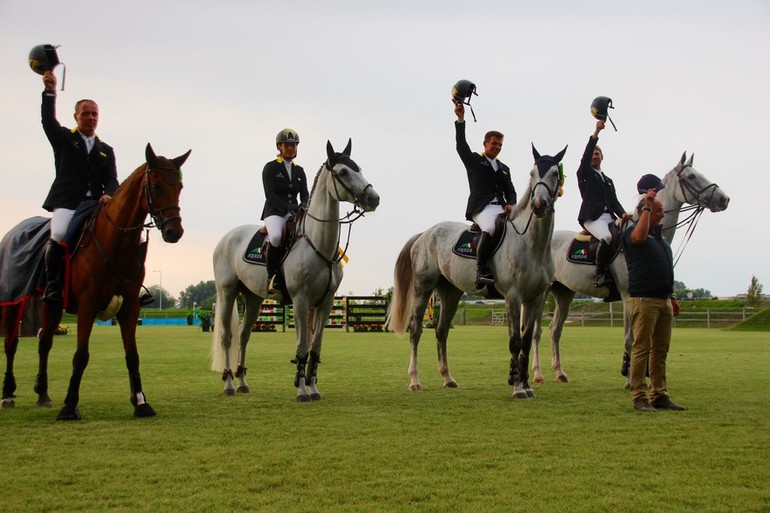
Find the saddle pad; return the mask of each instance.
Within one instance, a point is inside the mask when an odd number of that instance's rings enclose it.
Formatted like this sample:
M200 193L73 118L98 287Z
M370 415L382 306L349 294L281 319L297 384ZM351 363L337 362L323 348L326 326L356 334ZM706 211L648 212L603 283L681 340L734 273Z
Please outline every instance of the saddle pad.
M572 242L567 253L567 260L573 263L591 265L595 265L597 244L596 243L592 244L588 242L575 239Z
M262 252L262 247L266 238L266 234L258 230L250 241L243 256L243 260L249 263L257 265L266 265L266 255Z
M459 256L467 258L476 259L476 248L478 239L480 232L467 230L463 231L452 249L453 253Z

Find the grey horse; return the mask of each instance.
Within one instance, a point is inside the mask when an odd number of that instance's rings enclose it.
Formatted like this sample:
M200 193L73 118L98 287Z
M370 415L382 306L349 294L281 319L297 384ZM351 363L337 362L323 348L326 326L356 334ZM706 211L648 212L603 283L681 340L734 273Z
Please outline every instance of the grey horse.
M541 156L533 146L535 165L531 171L528 187L506 221L502 242L490 260L495 279L494 289L505 299L508 317L510 362L508 383L514 387L513 398L533 397L534 393L528 383L528 360L535 323L540 318L545 294L553 276L554 269L549 249L554 226L554 205L563 183L563 174L560 164L567 147L555 156ZM477 290L475 286L476 260L454 254L453 247L468 226L463 223L446 221L435 225L407 242L397 258L393 294L387 321L388 328L401 336L409 329L412 354L409 367L410 391L422 390L418 374L417 356L424 314L430 297L436 290L441 302L439 319L435 329L438 349L438 369L444 381L444 387L458 387L450 372L447 359L447 341L451 319L455 314L462 294L490 295L489 289Z
M555 308L550 327L552 343L552 366L556 372L556 381L568 382L569 378L562 368L560 353L560 343L563 327L569 312L570 305L576 293L604 299L608 298L609 290L605 287L598 288L593 285L594 266L573 263L566 259L568 249L576 234L572 231L556 231L553 236L551 251L555 266L554 282L550 291L555 299ZM693 154L687 159L685 151L677 165L663 177L665 188L657 194L664 206L663 236L670 244L673 239L679 220L683 205L687 204L695 206L696 215L707 208L712 212L719 212L725 210L729 203L729 198L722 190L693 167ZM628 273L624 257L621 253L611 263L610 268L624 304L628 296ZM541 336L541 322L538 323L534 339L534 349L532 363L534 382L542 384L543 380L540 363L539 343ZM623 308L625 353L630 354L633 338L628 312Z
M297 238L283 262L282 267L288 292L293 302L297 340L295 385L298 389L297 400L301 402L322 399L317 387L317 369L320 359L324 327L332 308L335 294L343 277L339 249L341 227L340 202L352 203L359 216L375 210L379 205L380 197L363 175L360 168L350 157L351 145L350 140L342 153L336 153L331 144L327 141L327 159L316 175L305 216L298 221L295 233ZM261 305L267 296L265 267L245 262L243 256L251 238L260 227L256 225L245 225L234 228L223 237L215 248L213 259L217 296L212 351L212 370L223 373L224 395L234 395L233 376L239 379L238 392L248 393L250 389L246 380L246 349L252 326L258 317ZM245 310L239 323L235 299L240 293ZM236 361L238 366L234 375L231 368Z

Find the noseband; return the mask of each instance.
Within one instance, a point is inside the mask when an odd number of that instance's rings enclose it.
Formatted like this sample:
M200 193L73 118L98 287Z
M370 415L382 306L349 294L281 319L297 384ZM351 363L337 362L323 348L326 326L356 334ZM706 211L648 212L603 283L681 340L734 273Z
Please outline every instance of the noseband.
M683 175L684 169L693 167L689 165L686 165L676 170L679 185L683 195L685 203L689 203L701 208L701 196L708 191L711 190L710 196L707 199L709 203L713 203L714 194L719 187L716 183L712 183L700 189L699 190L692 186ZM693 197L692 199L688 199L687 195L688 191Z
M344 189L353 199L354 210L353 213L347 215L346 217L350 217L354 212L359 214L356 219L364 214L364 208L361 197L365 195L367 188L373 188L372 184L367 184L361 192L361 195L357 194L348 186L334 169L330 162L327 159L325 166L332 176L336 195L339 201L340 196L338 188L338 185Z

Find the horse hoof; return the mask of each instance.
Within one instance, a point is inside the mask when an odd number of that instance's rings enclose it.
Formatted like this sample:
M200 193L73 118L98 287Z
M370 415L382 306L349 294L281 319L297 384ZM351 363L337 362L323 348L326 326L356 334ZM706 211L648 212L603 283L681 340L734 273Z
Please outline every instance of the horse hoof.
M556 376L556 381L560 383L567 383L569 382L569 378L564 374L560 374Z
M156 414L155 410L147 403L135 406L134 417L144 418L155 416Z
M533 382L536 384L544 384L544 379L542 376L538 376L534 378Z
M322 398L320 394L321 393L313 393L309 395L311 401L320 401Z
M42 398L37 401L36 405L41 408L52 408L52 400L49 398Z
M301 395L297 395L296 400L297 398L297 402L302 402L302 403L311 401L311 397L309 395L305 395L303 394Z
M412 391L422 391L422 388L420 384L419 383L417 384L412 384L409 386L409 390Z
M518 390L514 392L512 396L515 399L528 399L529 397L527 393L523 390Z
M8 399L2 399L2 404L1 402L2 409L10 408L14 408L15 407L15 403L14 399L10 398L6 398Z
M231 388L227 388L223 390L222 395L225 396L234 396L237 394L236 393L235 389Z
M64 406L60 411L58 415L57 420L63 421L80 420L81 416L77 407Z
M242 385L237 388L236 392L240 394L247 394L251 392L250 387L249 387L245 385ZM229 394L232 395L234 394Z
M629 390L630 390L631 387L630 382L625 382L624 385L624 389Z
M527 398L535 398L536 396L535 391L530 388L526 388L525 391Z
M453 380L444 384L443 388L459 388L459 386L456 381Z

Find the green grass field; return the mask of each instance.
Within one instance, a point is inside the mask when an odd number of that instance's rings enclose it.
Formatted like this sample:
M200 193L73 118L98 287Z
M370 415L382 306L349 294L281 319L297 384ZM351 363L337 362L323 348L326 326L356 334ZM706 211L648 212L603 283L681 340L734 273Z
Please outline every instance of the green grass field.
M247 365L252 394L222 398L220 377L207 369L211 335L188 327L139 327L144 389L158 417L133 419L123 353L117 327L95 327L92 339L91 358L81 389L81 422L55 422L65 394L75 343L74 333L56 338L51 360L50 383L54 410L37 409L32 387L37 368L36 339L22 339L16 361L17 407L0 411L0 452L4 461L2 511L181 511L335 511L454 511L654 511L770 511L770 333L697 329L675 330L669 361L669 388L673 399L689 408L687 412L634 413L620 374L622 328L566 328L561 352L571 383L557 384L546 370L547 384L536 386L537 399L513 401L507 381L507 329L495 327L459 327L452 330L449 343L450 367L461 389L441 389L432 330L426 330L420 352L422 393L407 391L409 343L389 333L348 333L328 329L319 374L320 403L297 404L293 385L294 333L253 334Z

